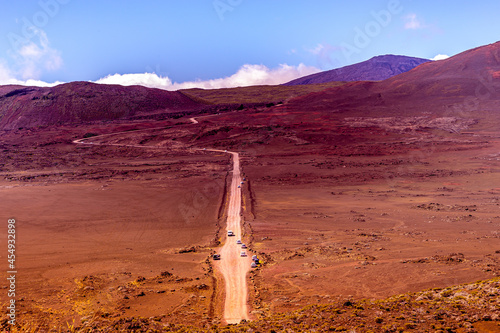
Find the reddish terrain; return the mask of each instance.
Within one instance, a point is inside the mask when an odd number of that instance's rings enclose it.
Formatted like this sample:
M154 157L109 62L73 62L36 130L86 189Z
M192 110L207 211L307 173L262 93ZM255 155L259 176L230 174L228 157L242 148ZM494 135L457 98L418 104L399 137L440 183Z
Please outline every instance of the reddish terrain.
M427 59L394 55L383 55L374 57L366 61L352 65L313 74L293 80L284 84L288 86L310 84L314 84L338 81L379 81L387 79L391 77L408 71L423 63L431 61Z
M248 275L250 321L226 330L264 331L289 329L293 331L421 331L498 332L500 253L499 233L500 177L499 93L500 42L441 61L426 64L382 82L356 82L294 98L282 104L211 112L196 117L197 125L187 117L181 119L99 122L2 131L1 137L0 208L4 221L14 216L18 222L19 322L26 330L41 331L50 327L67 328L66 322L84 331L106 326L110 331L154 328L175 331L187 324L213 331L224 315L223 283L210 258L226 240L225 229L231 161L228 154L199 150L203 147L239 152L242 174L248 180L242 190L242 238L264 263ZM76 145L71 141L84 137L97 145ZM6 248L6 239L1 239L0 248Z
M42 126L73 123L78 124L94 121L125 119L133 120L156 114L172 113L199 108L201 105L179 92L172 92L138 86L126 87L115 85L103 85L86 82L73 82L50 88L11 86L1 86L0 95L0 129L9 130L21 128L30 128Z

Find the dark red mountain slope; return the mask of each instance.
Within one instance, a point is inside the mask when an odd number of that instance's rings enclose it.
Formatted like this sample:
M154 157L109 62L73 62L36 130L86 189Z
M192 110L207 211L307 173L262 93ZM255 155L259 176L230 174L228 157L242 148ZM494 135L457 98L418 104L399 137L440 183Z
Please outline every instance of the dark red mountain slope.
M0 87L0 129L8 129L27 128L48 125L75 123L103 120L111 120L131 117L138 114L158 111L169 112L198 108L200 104L181 93L135 86L104 85L85 82L73 82L49 88L36 87L6 86Z
M384 80L391 77L408 71L423 63L431 61L427 59L395 55L383 55L374 57L366 61L336 69L321 72L313 74L296 79L284 84L289 86L294 85L314 84L338 81L377 81Z
M500 42L469 50L445 60L425 63L407 72L380 82L352 82L339 87L329 89L293 99L286 105L288 111L295 112L326 112L331 116L336 114L342 117L353 117L422 116L452 116L478 118L500 117Z

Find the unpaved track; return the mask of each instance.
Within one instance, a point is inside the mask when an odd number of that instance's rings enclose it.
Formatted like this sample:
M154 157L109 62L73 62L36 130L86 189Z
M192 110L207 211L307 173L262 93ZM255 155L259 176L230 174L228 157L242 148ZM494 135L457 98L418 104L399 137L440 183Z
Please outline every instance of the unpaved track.
M226 151L214 149L205 149L209 151L228 153L232 155L233 164L232 177L230 188L228 195L229 200L227 212L227 225L226 230L233 230L235 237L227 237L226 241L219 253L221 256L221 260L215 262L215 267L220 271L224 278L225 282L224 320L229 324L235 324L244 319L249 320L248 305L248 291L246 277L251 268L251 253L247 250L241 249L241 245L236 244L236 240L241 239L242 234L241 227L241 188L238 187L242 180L240 172L240 167L239 154L235 152ZM77 139L72 142L76 144L124 146L142 148L159 148L159 147L139 145L94 143L90 140L101 137L118 134L120 133L111 133L90 138ZM194 117L189 119L194 125L199 123ZM246 251L247 257L240 257L241 251Z
M233 230L235 237L227 237L226 241L220 251L221 260L216 262L215 267L224 275L225 286L224 320L229 324L239 323L242 319L249 320L247 301L248 301L248 291L246 277L251 268L251 253L246 250L242 250L240 245L236 244L236 240L241 239L242 234L240 213L241 209L241 188L238 188L242 179L240 172L239 154L235 152L226 152L232 154L233 164L232 179L229 194L229 200L227 214L227 225L226 230ZM247 257L240 257L241 251L246 251ZM222 152L222 150L209 150Z

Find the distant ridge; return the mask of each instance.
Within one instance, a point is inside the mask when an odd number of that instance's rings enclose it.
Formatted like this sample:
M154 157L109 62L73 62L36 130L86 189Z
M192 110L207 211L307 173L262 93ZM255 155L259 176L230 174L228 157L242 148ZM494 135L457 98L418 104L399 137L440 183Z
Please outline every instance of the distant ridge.
M180 92L175 92L137 86L104 85L87 82L72 82L51 87L0 86L0 129L30 128L40 126L88 122L95 121L123 119L158 112L168 113L194 109L202 105Z
M372 58L366 61L351 65L318 73L313 74L296 79L284 84L288 86L295 85L314 84L331 82L336 81L379 81L387 79L391 77L408 71L423 63L431 61L427 59L396 55L380 55Z

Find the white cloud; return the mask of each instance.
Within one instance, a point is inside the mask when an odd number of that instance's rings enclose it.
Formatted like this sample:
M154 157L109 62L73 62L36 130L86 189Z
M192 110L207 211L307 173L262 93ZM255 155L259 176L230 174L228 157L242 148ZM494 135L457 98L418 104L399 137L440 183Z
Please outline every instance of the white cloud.
M307 51L315 55L319 55L321 52L325 50L325 46L323 44L319 43L315 48L311 49L307 49Z
M167 77L161 77L154 73L144 73L142 74L119 74L109 75L94 82L96 83L103 84L113 84L126 86L135 85L142 85L142 86L159 88L164 87L168 87L172 85L171 80Z
M4 84L16 85L27 86L47 87L51 87L59 85L64 83L66 82L56 81L51 83L33 79L23 80L12 79L10 82Z
M276 68L271 69L263 65L257 65L245 64L236 73L228 77L202 81L202 80L191 81L180 83L174 83L167 77L161 77L154 73L126 74L114 74L95 81L96 83L109 84L132 85L137 85L168 90L175 90L193 88L215 89L257 85L275 85L287 82L299 77L315 73L321 70L314 67L308 66L301 64L294 66L283 64Z
M443 54L439 54L437 55L430 59L434 61L440 60L443 60L449 58L450 56Z
M319 67L324 69L325 67L330 68L334 65L338 65L337 60L332 60L332 56L334 52L341 50L339 47L333 46L327 43L324 44L320 42L317 46L311 49L306 48L305 50L315 56Z
M10 70L6 65L5 61L1 59L0 60L0 84L6 84L3 82L7 82L12 79L13 79L13 76Z
M52 48L46 33L42 30L31 26L33 37L28 39L28 38L19 39L17 47L10 53L16 64L17 72L16 74L24 80L34 79L38 79L44 70L49 71L53 71L62 67L63 61L59 51Z
M424 24L418 19L416 14L414 13L404 16L405 22L404 28L407 29L414 30L424 28Z

